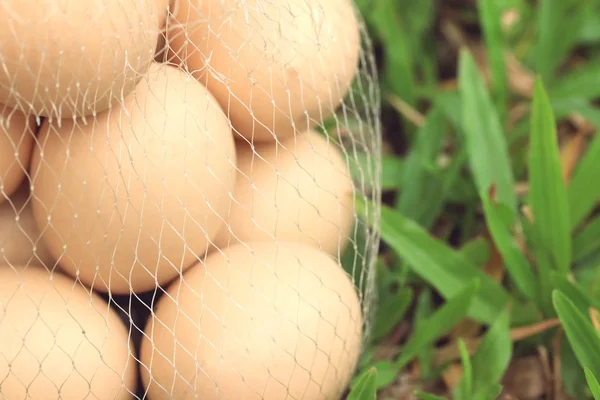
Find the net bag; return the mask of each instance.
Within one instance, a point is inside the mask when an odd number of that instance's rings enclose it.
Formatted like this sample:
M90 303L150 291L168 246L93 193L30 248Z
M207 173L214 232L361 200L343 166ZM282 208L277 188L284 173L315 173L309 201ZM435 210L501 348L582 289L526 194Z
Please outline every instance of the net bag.
M375 303L374 266L379 244L380 162L379 92L373 52L362 21L351 0L3 0L0 4L0 186L0 398L9 400L88 399L344 399L368 337Z

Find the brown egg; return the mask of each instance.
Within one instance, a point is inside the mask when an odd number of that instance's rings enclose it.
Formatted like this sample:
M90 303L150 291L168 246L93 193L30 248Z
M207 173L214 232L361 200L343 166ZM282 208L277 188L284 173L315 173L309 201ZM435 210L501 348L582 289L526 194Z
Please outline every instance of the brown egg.
M272 141L274 137L282 138L320 123L334 112L347 93L357 70L360 51L360 38L357 19L351 0L271 0L266 2L257 0L180 0L178 9L170 23L168 38L171 49L171 62L185 64L190 72L208 87L227 111L236 130L247 139L258 141Z
M50 251L65 271L98 290L121 294L132 291L143 292L165 284L180 274L181 270L202 257L221 226L228 207L227 199L235 184L235 146L229 123L216 101L203 86L180 70L163 64L154 64L147 76L126 99L124 108L100 114L86 125L80 121L67 120L48 122L43 125L39 136L40 146L35 149L32 164L34 215Z
M205 400L223 399L278 400L287 398L312 400L339 399L352 376L360 353L362 324L360 304L355 289L345 272L329 255L304 245L291 243L282 245L271 242L251 243L250 248L240 244L208 256L203 263L186 270L182 278L170 286L166 295L158 300L154 314L146 326L140 352L142 381L151 399L194 399L196 395Z
M31 199L28 185L22 185L8 200L0 205L0 265L21 266L26 266L33 265L44 266L51 269L55 263L46 245L41 239L41 235L33 216L31 205Z
M75 115L93 115L106 109L132 91L140 77L146 72L154 56L160 27L166 19L168 0L92 0L80 1L46 0L37 1L3 0L0 12L0 51L3 67L0 71L0 102L27 112L33 111L37 115L69 118Z
M36 129L35 118L27 116L21 112L0 104L0 204L6 202L7 198L13 194L24 180L26 172L29 167Z
M0 273L0 387L3 398L40 400L53 399L87 399L108 400L131 399L136 384L137 372L132 344L128 339L128 331L115 311L101 298L64 276L50 273L44 268L15 268L1 267Z
M354 202L354 188L349 169L337 145L315 132L309 131L304 134L282 140L280 145L273 143L261 143L253 149L244 143L238 143L238 164L239 172L226 226L221 230L214 242L215 247L222 248L233 242L254 240L302 242L337 256L341 255L348 242L355 217Z

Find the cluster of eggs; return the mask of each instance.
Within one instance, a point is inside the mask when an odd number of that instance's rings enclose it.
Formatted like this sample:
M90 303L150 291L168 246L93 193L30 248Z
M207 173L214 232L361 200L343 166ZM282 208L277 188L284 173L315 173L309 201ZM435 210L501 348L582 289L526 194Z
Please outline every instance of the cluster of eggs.
M333 399L341 397L358 361L362 324L359 300L352 282L338 263L354 225L353 184L342 151L314 128L340 106L356 72L360 48L358 26L350 0L145 0L41 1L6 0L0 7L0 44L0 284L0 392L8 398L123 399L134 397L139 375L148 398ZM136 295L162 289L144 328L138 355L132 348L130 332L103 296Z

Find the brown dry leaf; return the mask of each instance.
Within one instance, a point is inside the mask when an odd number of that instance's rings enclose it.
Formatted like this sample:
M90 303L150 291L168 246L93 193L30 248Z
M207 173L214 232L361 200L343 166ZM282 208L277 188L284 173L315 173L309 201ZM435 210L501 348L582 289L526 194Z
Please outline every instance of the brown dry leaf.
M549 398L553 398L553 388L550 383L552 380L553 376L549 358L548 351L545 346L538 346L537 348L539 359L541 363L544 376L546 380L549 384L547 389Z
M502 383L505 387L505 391L511 395L522 400L533 400L538 399L546 394L549 383L546 378L543 370L543 366L538 356L526 356L528 357L517 358L512 360L503 378Z
M516 342L546 331L560 325L560 321L557 319L550 319L532 325L511 329L511 341ZM456 341L448 344L437 349L435 357L434 364L439 366L452 361L459 359L460 355ZM474 354L481 340L480 338L472 338L470 339L465 339L464 341L469 354Z
M500 282L504 279L505 271L504 264L502 256L499 251L495 245L490 233L486 230L483 236L486 238L491 245L490 254L490 258L484 267L484 271L489 275L493 277L496 282Z
M521 16L517 9L512 8L514 9L509 9L503 12L502 16L501 17L501 24L502 28L505 32L507 31L515 24L520 20Z
M570 182L571 176L583 151L585 143L585 137L581 134L576 134L568 139L565 144L561 147L560 154L562 169L563 179L567 186Z
M469 338L476 338L479 334L481 330L481 324L471 319L463 319L459 324L455 326L452 330L449 335L449 340L454 341L460 338L466 339Z
M451 391L460 381L462 377L463 373L462 367L460 363L453 363L444 370L442 374L442 378L447 388Z
M394 109L399 113L418 127L422 127L425 122L425 118L422 114L399 97L393 94L388 94L387 99Z
M589 313L594 327L596 330L600 331L600 316L597 310L595 309L590 307L589 309Z

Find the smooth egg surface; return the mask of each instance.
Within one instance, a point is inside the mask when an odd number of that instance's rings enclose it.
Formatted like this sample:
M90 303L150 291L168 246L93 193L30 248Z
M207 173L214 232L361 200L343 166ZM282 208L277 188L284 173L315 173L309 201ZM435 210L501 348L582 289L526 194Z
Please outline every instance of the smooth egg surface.
M360 33L353 5L350 0L201 0L181 0L168 30L168 42L171 49L170 62L182 65L209 88L227 112L238 134L249 140L258 141L272 141L311 128L333 114L346 95L357 71L360 51Z
M242 142L238 144L238 177L226 224L221 230L214 242L215 248L223 248L233 243L253 240L299 242L321 249L335 256L340 256L347 246L355 218L354 199L355 189L349 169L338 145L313 131L284 139L278 143L262 143L252 147Z
M202 257L223 223L223 217L227 210L229 194L234 189L236 153L230 124L213 96L198 82L181 70L164 64L154 64L147 75L125 101L124 107L103 113L87 123L69 120L47 122L43 126L39 138L40 146L35 149L32 163L34 215L48 247L63 269L94 289L115 294L148 291L173 279L186 267Z
M98 295L90 292L64 275L50 273L44 268L20 268L0 267L0 385L0 393L7 399L29 399L33 400L68 399L124 400L133 398L138 373L132 345L128 338L128 331L116 312Z
M137 82L148 69L153 59L161 26L166 21L168 0L87 0L83 1L63 0L3 0L0 9L0 63L0 102L28 113L32 111L35 115L68 118L75 116L93 115L106 109L133 90Z
M352 376L360 353L362 325L360 303L352 282L338 263L325 253L301 244L278 245L272 242L257 242L248 246L236 245L208 256L204 261L187 270L182 277L170 286L166 295L159 299L154 314L146 326L140 352L142 381L152 399L214 399L278 400L287 398L313 400L339 399Z

